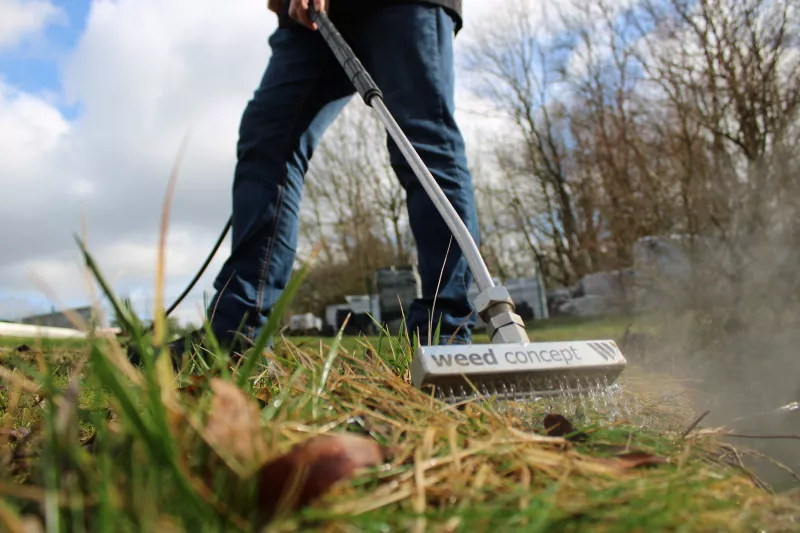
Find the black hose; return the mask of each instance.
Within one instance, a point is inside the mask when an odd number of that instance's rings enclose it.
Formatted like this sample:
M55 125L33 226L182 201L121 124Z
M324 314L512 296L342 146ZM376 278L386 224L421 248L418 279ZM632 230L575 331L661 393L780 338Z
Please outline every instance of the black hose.
M166 311L165 316L169 316L180 304L183 300L194 287L207 268L213 258L218 250L231 227L232 223L232 217L229 218L218 239L201 267L185 289ZM151 330L154 326L154 324L150 324L145 330L145 332Z
M176 300L166 311L166 316L169 316L188 294L205 271L221 245L232 224L232 217L229 218L218 239L198 272L183 292Z

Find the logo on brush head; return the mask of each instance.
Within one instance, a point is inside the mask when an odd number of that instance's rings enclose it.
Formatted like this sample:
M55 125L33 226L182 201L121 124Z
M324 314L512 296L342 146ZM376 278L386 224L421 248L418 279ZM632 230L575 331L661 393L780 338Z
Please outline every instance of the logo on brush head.
M616 359L616 353L613 347L607 343L591 342L587 342L587 345L600 355L604 360L608 361L612 361Z

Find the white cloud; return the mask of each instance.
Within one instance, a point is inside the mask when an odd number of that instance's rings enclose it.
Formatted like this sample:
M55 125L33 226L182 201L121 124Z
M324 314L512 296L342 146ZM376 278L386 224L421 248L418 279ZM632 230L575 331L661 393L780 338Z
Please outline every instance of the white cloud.
M115 279L123 290L141 285L152 286L161 210L169 173L184 133L192 133L173 202L167 262L171 281L178 280L169 290L175 296L201 263L228 216L230 187L239 117L260 78L269 55L267 38L276 26L275 17L261 4L247 0L228 1L224 10L209 2L143 0L93 3L84 34L64 65L65 96L70 103L79 102L86 113L70 124L55 107L40 98L0 85L0 175L6 192L0 196L0 223L9 230L0 235L0 289L38 292L30 277L31 272L46 278L66 302L83 302L87 296L79 275L79 254L72 234L80 231L82 213L86 215L90 246L105 272ZM219 260L206 277L214 275Z
M93 2L84 34L63 65L64 101L80 104L85 113L71 123L48 101L0 85L0 175L5 194L0 195L0 222L6 230L0 236L0 292L15 302L27 295L40 294L30 274L45 278L66 305L82 305L88 296L81 273L81 261L73 235L81 231L81 217L86 216L89 246L103 270L122 295L133 296L139 310L152 295L161 208L169 174L183 137L188 130L191 136L173 199L167 260L167 305L177 296L202 263L228 217L239 118L269 59L267 39L278 22L262 1L229 0L222 9L218 3L189 0L120 0ZM202 289L210 289L213 278L224 261L229 244L225 243L194 293L176 314L196 321ZM488 12L487 2L464 0L466 24L456 43L467 40L477 21ZM492 131L487 120L458 111L469 142L477 134ZM458 102L469 110L481 103L459 89ZM1 17L8 0L0 0Z
M36 173L31 171L31 166L36 167L43 153L49 153L55 149L70 129L69 123L63 119L61 113L50 104L40 98L20 91L0 81L0 144L4 156L0 160L0 172L5 176L4 185L10 185L12 181L24 178L29 183L33 175L35 180Z
M60 20L64 12L48 0L0 0L0 50L13 48L26 38L41 32L47 24Z

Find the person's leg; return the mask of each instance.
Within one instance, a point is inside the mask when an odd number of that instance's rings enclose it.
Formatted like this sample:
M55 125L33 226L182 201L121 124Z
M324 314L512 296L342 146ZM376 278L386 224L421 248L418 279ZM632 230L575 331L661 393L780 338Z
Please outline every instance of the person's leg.
M233 187L232 242L230 255L213 283L216 293L207 310L215 336L228 345L237 330L251 341L257 336L290 278L295 259L298 236L298 217L304 179L313 151L321 136L355 91L319 33L302 28L278 29L270 38L272 54L260 85L246 107L241 120Z
M472 180L467 164L464 141L454 118L455 108L454 100L455 84L453 49L454 22L442 8L424 4L407 3L378 9L366 18L358 30L355 51L383 93L386 105L478 243L478 226ZM427 344L429 317L433 318L433 332L441 319L442 342L454 335L453 342L471 342L471 331L477 317L467 295L472 281L472 275L457 242L393 140L389 137L388 144L391 163L407 194L407 207L412 231L416 242L422 286L422 298L414 303L406 313L409 330L422 333L420 341Z

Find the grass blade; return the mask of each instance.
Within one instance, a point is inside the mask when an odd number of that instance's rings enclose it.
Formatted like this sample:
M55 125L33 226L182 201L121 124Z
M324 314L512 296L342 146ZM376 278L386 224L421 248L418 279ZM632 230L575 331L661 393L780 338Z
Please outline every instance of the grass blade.
M138 388L124 386L103 353L95 345L91 351L91 361L95 377L101 386L110 390L112 398L117 401L125 417L131 423L141 439L147 443L151 450L159 447L155 439L148 420L143 416L147 411L141 412L137 406L137 399L134 392Z
M249 351L251 355L246 358L237 377L237 385L245 388L248 392L252 392L253 383L247 384L258 358L260 358L267 344L277 331L286 308L293 300L308 272L311 260L316 257L320 249L318 245L314 251L311 258L290 280L279 299L271 311L267 324L262 329L253 346Z
M154 315L154 343L156 347L161 347L166 337L166 315L163 304L163 296L166 256L166 242L171 200L177 180L178 172L182 158L185 153L189 138L188 133L183 139L179 149L178 155L171 171L163 202L161 222L159 236L158 255L156 265Z
M320 379L314 399L313 418L317 419L317 408L330 373L339 350L344 331L348 322L349 322L350 314L348 314L330 347L328 354L325 361Z

